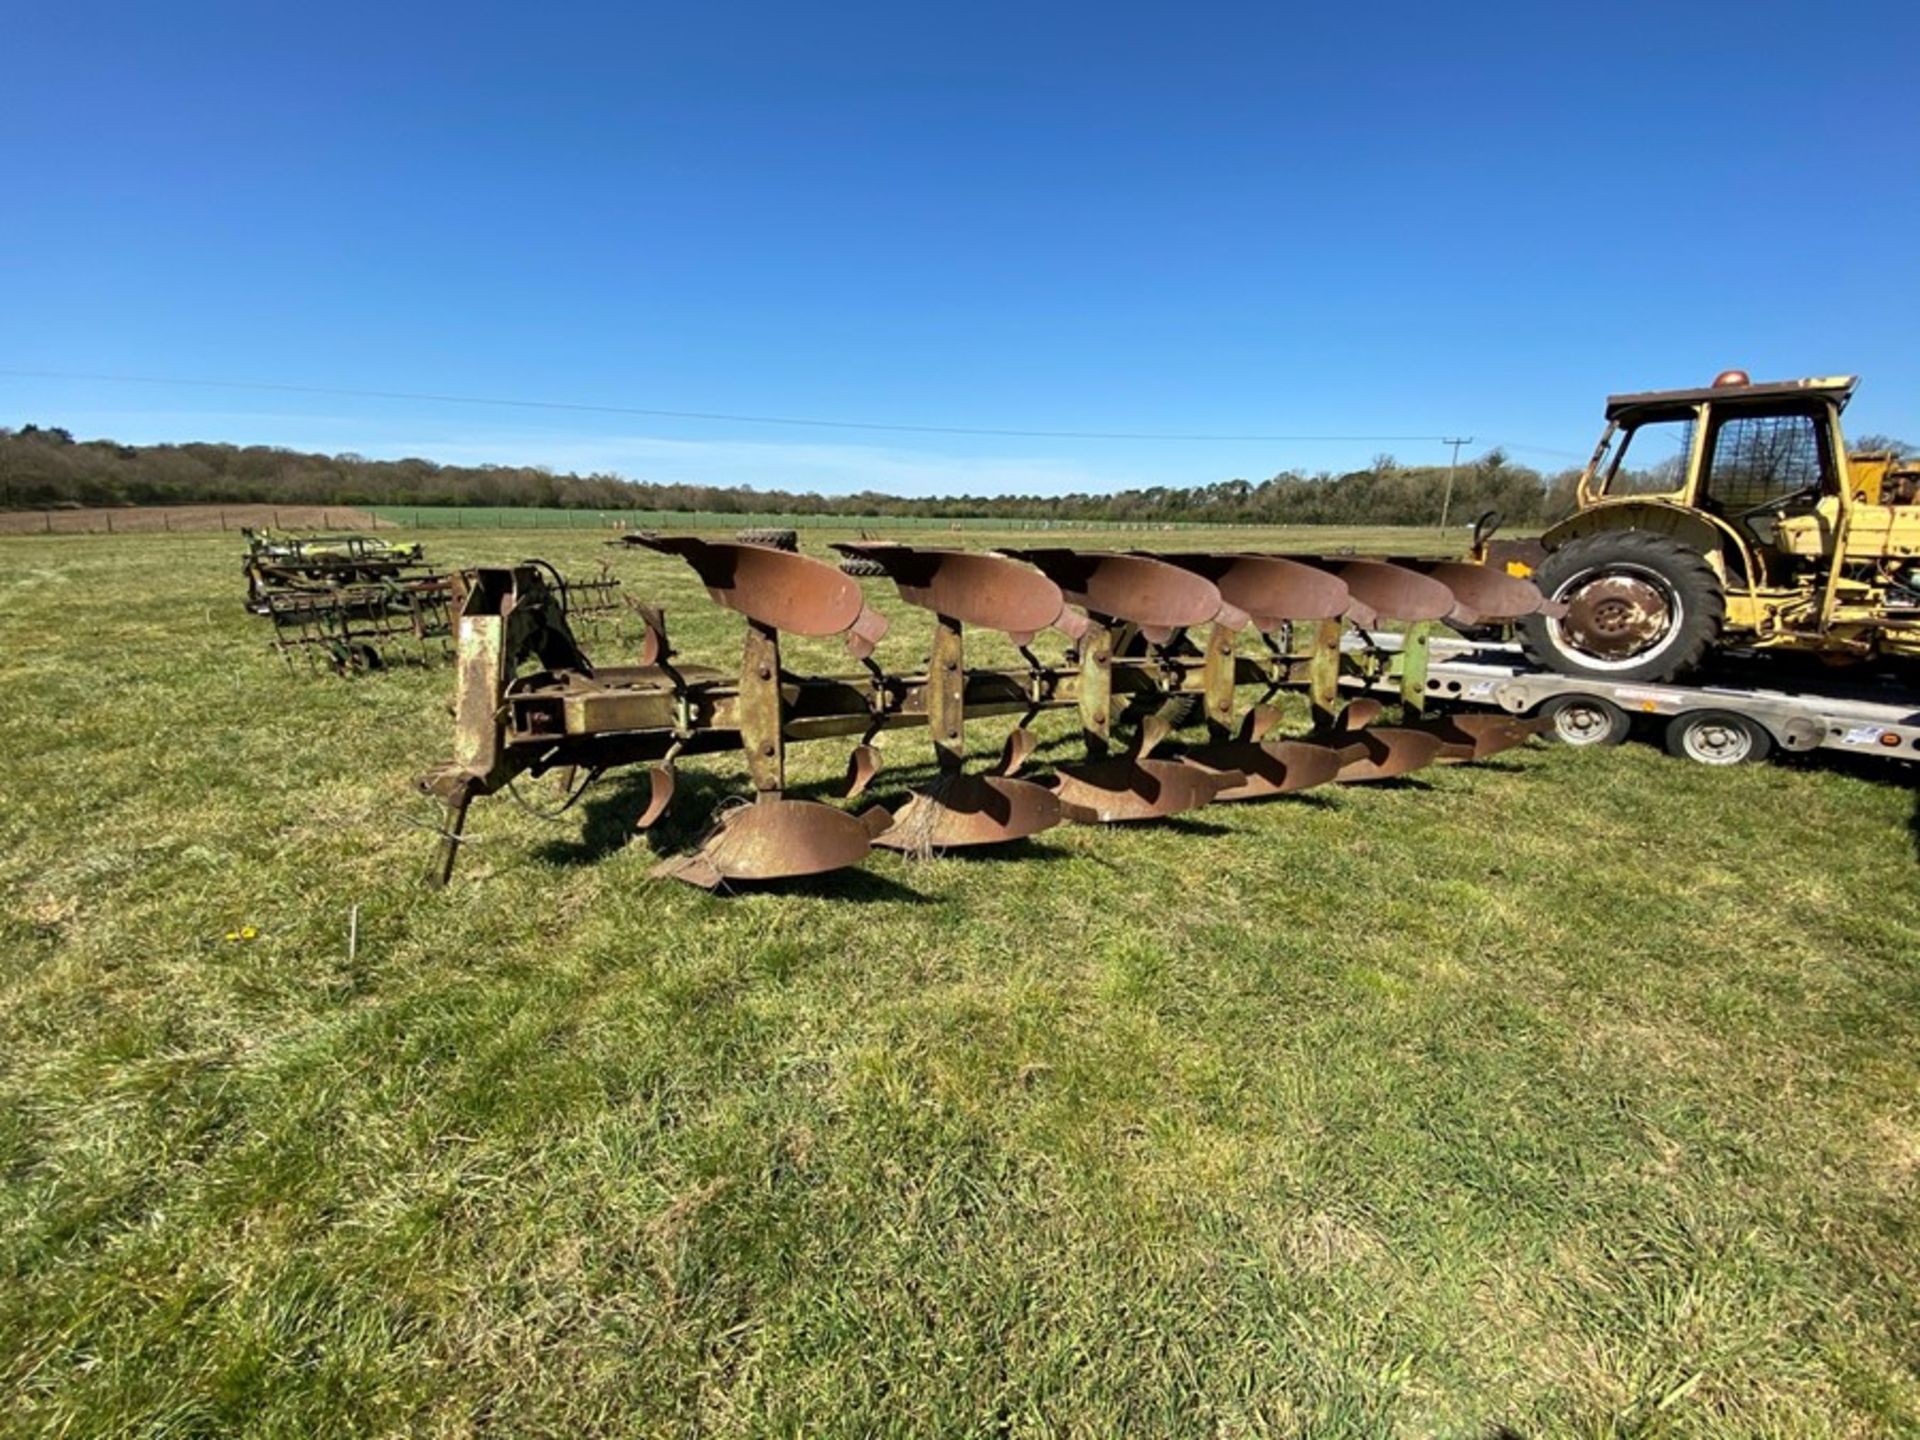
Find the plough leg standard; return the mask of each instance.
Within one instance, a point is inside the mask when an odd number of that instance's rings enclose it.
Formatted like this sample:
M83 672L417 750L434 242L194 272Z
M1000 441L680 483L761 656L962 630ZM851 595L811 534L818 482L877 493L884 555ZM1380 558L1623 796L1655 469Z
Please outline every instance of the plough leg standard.
M1425 646L1436 622L1469 628L1508 624L1544 605L1531 583L1468 563L1235 554L1144 554L1045 549L990 553L869 542L834 547L888 577L903 601L933 617L925 669L891 674L870 658L888 626L852 577L817 559L757 544L636 536L633 542L686 560L718 603L746 621L739 674L675 663L660 611L641 608L646 632L638 665L595 667L581 651L547 573L535 565L470 570L457 579L455 756L420 780L448 809L434 877L450 877L470 802L527 774L597 775L620 764L651 765L649 795L635 828L651 827L673 802L676 762L693 755L741 751L755 799L723 810L694 852L666 860L654 872L709 888L828 872L859 863L875 845L916 854L1016 841L1058 824L1150 821L1214 803L1256 800L1325 784L1386 780L1434 763L1472 762L1524 742L1540 725L1501 714L1426 716ZM938 763L934 780L896 804L857 811L786 795L786 746L836 736L854 740L843 795L862 796L879 770L878 734L913 725L927 728ZM1344 697L1342 674L1381 675L1389 657L1340 644L1349 623L1364 631L1391 621L1406 630L1395 658L1405 723L1378 726L1379 702ZM1036 716L1063 707L1078 710L1085 759L1029 775ZM833 677L796 674L782 665L781 636L840 637L862 671ZM986 773L968 768L967 724L995 716L1015 719L998 763ZM968 665L967 631L990 630L1010 638L1024 664L1000 669ZM1281 692L1305 692L1314 718L1309 735L1278 739ZM1034 654L1033 639L1047 628L1063 632L1072 647L1057 665ZM1198 705L1206 739L1179 745L1175 732Z

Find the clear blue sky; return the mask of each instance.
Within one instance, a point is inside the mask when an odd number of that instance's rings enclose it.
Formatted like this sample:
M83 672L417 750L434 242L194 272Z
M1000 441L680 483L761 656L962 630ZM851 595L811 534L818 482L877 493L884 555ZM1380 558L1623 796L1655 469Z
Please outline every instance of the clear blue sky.
M1669 4L1653 5L478 5L19 5L7 18L8 84L0 99L0 367L566 401L605 405L1002 429L1477 437L1548 468L1586 451L1606 391L1702 383L1730 364L1766 377L1857 370L1867 378L1850 426L1920 438L1920 122L1912 103L1920 4ZM197 438L616 470L639 477L914 492L1180 484L1446 453L1435 441L1110 441L897 434L220 389L0 377L0 425L36 421L133 441Z

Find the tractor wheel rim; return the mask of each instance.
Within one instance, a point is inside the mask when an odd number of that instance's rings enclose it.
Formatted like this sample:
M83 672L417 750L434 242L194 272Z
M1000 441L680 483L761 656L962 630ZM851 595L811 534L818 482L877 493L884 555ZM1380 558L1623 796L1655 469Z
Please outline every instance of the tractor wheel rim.
M1717 765L1735 765L1747 759L1753 748L1753 738L1743 726L1723 721L1708 720L1689 725L1682 736L1682 746L1688 758L1704 764Z
M1550 634L1559 649L1577 655L1592 669L1621 669L1657 658L1680 637L1685 603L1658 572L1638 566L1611 564L1573 575L1557 589L1553 597L1567 606L1565 617L1548 620Z

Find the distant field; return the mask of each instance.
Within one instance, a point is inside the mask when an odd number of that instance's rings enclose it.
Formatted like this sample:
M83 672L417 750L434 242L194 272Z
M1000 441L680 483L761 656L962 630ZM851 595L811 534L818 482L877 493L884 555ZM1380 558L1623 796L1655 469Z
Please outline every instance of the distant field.
M437 818L410 780L450 750L448 666L345 679L283 667L242 605L233 535L0 537L0 1262L0 1433L28 1436L772 1436L1900 1437L1920 1432L1920 824L1905 776L1806 761L1714 772L1637 744L1606 752L1529 746L1486 763L1115 829L1061 827L999 854L920 861L883 853L855 872L727 899L648 877L659 853L692 843L704 811L747 788L738 757L706 756L682 768L680 809L639 837L640 776L614 773L554 822L499 797L478 804L454 887L421 885ZM737 665L743 629L672 556L605 547L605 532L474 532L431 539L433 557L490 564L542 553L567 573L609 563L631 592L661 604L684 664ZM1197 531L1181 541L1400 551L1425 532ZM867 582L894 623L877 656L890 667L922 663L930 622ZM795 787L826 799L848 746L795 744ZM926 736L895 731L879 793L932 772ZM844 651L815 640L788 648L791 667L848 666ZM1047 716L1041 763L1075 755L1069 716ZM591 651L630 661L639 638L623 619ZM968 736L983 764L1007 726L979 721ZM969 634L969 654L1008 657L1003 640Z

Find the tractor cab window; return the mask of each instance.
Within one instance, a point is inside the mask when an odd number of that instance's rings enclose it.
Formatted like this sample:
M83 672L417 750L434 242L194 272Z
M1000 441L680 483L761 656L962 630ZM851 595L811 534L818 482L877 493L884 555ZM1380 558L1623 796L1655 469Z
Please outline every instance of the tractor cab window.
M1752 517L1786 503L1810 504L1832 488L1825 424L1812 415L1733 416L1715 425L1701 494L1704 507L1730 520Z
M1603 491L1610 495L1675 493L1684 487L1693 441L1695 421L1689 418L1644 422L1627 429L1619 443Z

